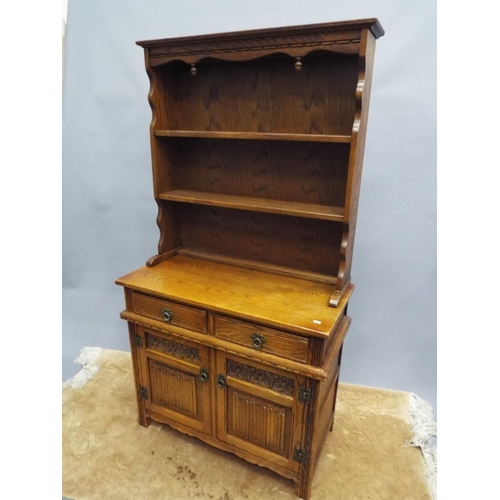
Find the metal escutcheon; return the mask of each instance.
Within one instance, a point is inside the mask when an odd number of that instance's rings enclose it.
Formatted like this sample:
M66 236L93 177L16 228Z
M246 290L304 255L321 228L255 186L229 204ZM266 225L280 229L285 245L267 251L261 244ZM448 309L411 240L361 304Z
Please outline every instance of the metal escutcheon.
M169 322L172 320L173 316L173 311L167 308L162 308L161 313L164 320L164 321Z
M220 389L225 388L226 384L226 379L224 375L220 374L219 373L217 380L217 384Z
M251 336L253 347L257 349L261 349L266 341L265 337L262 335L258 333L253 333Z
M204 382L208 381L209 375L208 369L204 368L200 370L200 379L203 383Z

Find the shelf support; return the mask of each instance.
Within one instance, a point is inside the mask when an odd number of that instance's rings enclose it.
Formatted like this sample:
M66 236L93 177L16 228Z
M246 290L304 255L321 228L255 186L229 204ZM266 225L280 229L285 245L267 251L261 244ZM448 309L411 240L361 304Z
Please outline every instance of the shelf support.
M178 251L183 247L179 246L171 250L171 251L156 255L147 260L146 265L148 267L153 267L162 262L168 260L176 255L177 255Z
M352 289L354 285L352 285L349 278L341 290L335 290L332 294L329 301L329 306L332 307L338 307L343 298L346 294L346 293Z

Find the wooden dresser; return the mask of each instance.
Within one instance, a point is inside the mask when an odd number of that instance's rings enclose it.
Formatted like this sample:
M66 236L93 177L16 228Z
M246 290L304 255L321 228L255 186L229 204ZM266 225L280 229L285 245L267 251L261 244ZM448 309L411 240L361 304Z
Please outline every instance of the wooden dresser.
M346 308L353 289L350 276L375 43L384 32L376 19L137 42L144 49L147 74L151 83L149 99L153 114L150 128L154 192L158 207L159 253L148 260L147 265L117 280L125 290L126 309L120 316L128 322L140 424L146 426L154 419L293 480L299 497L309 498L312 477L326 433L332 429L343 342L350 323Z

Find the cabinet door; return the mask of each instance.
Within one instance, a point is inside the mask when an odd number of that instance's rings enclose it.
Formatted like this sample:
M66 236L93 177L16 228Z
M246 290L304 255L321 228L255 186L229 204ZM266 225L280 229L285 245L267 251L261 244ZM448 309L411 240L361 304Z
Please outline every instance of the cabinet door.
M298 389L304 378L292 374L217 351L217 376L218 438L228 443L293 471L298 471L298 463L293 460L294 447L300 447L302 423L302 404L297 402Z
M141 360L143 382L147 390L146 405L146 412L151 411L202 432L211 433L210 386L208 375L209 359L209 352L207 348L178 338L139 327L139 332L142 337Z

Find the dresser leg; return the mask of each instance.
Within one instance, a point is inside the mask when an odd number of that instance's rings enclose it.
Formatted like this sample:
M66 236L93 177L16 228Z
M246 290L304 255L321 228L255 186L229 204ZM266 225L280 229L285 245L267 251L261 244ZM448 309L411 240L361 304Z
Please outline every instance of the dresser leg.
M139 424L142 426L148 428L152 421L152 419L139 410Z
M150 424L152 420L151 418L146 415L146 410L144 402L145 401L138 396L137 398L138 420L140 425L147 428ZM138 390L136 390L136 393L138 393Z
M135 389L137 401L138 417L139 424L144 427L148 427L151 423L152 419L146 415L146 410L144 400L139 395L139 389L142 384L141 371L140 348L144 343L144 338L137 330L135 324L128 322L131 354L134 375Z
M310 499L311 489L311 482L310 480L302 482L299 482L295 484L295 491L297 496L305 500L309 500Z
M343 347L343 343L340 348L338 362L338 369L339 371L337 375L337 378L334 385L334 395L333 400L332 417L332 421L330 425L329 431L332 432L333 430L334 419L335 413L336 405L338 390L339 379L341 364Z
M337 399L338 387L339 378L337 375L337 379L334 385L333 391L334 391L332 414L331 420L332 419L329 430L331 433L333 430L334 418L335 414L336 400Z

